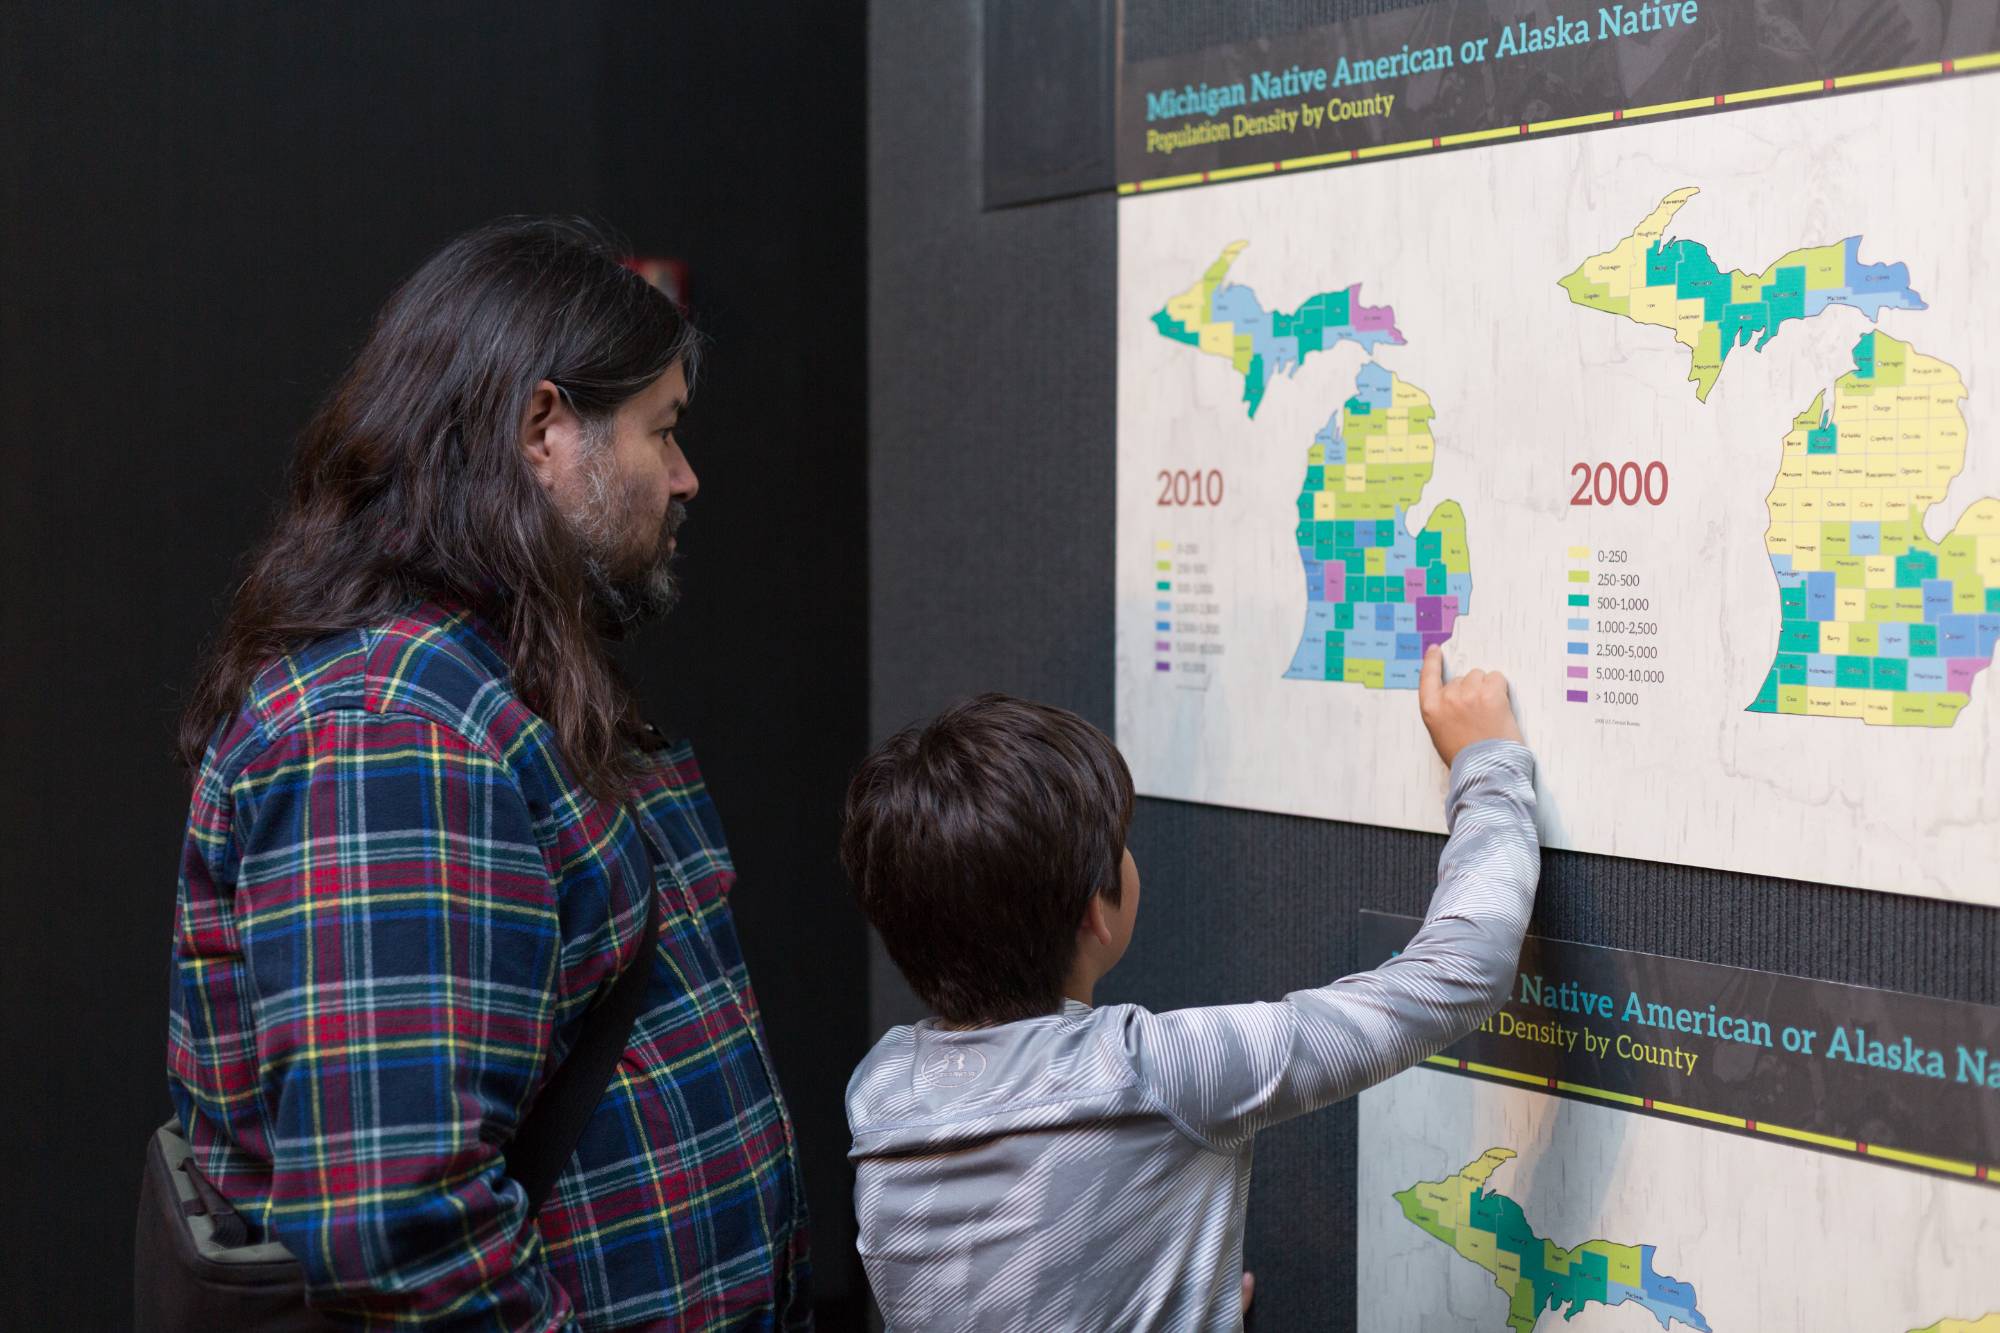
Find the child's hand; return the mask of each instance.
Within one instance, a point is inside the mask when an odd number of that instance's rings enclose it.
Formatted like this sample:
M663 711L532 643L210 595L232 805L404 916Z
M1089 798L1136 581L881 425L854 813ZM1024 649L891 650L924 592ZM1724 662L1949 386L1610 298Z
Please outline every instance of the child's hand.
M1502 674L1475 669L1447 683L1444 679L1443 650L1435 644L1425 652L1418 689L1420 713L1439 755L1448 767L1462 749L1479 741L1491 739L1522 740L1511 708L1508 683Z

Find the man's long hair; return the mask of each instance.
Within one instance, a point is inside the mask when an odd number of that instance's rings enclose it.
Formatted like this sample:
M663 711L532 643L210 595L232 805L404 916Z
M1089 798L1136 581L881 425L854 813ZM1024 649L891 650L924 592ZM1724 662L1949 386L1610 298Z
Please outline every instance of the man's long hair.
M544 379L556 385L590 430L602 430L617 407L679 362L692 380L701 338L669 298L620 263L610 237L582 222L511 218L453 240L407 279L387 301L352 365L304 430L292 462L287 498L273 529L253 555L179 727L179 755L197 770L218 726L244 706L247 687L263 666L324 636L382 621L416 599L434 598L468 607L501 632L517 694L554 729L559 747L583 786L615 800L631 778L638 725L634 704L609 657L581 545L521 454L520 433L533 390Z

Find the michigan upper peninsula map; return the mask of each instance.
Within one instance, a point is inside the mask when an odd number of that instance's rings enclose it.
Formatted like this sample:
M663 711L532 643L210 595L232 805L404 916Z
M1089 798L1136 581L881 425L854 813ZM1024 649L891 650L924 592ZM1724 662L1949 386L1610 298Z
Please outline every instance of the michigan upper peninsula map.
M1783 1137L1735 1135L1598 1104L1419 1067L1366 1091L1360 1099L1360 1152L1357 1185L1357 1326L1371 1333L1528 1333L1560 1329L1581 1333L1765 1333L1792 1329L1845 1333L2000 1333L2000 1295L1991 1261L1996 1211L1993 1186L1874 1164L1865 1156L1807 1152Z
M1333 170L1267 176L1124 200L1119 209L1117 734L1144 794L1419 829L1441 829L1441 772L1418 720L1413 691L1425 649L1442 644L1449 666L1504 670L1538 763L1542 832L1549 845L2000 905L2000 483L2000 286L1983 220L2000 214L2000 171L1985 128L2000 123L2000 78L1972 78ZM1629 1301L1665 1300L1639 1280Z

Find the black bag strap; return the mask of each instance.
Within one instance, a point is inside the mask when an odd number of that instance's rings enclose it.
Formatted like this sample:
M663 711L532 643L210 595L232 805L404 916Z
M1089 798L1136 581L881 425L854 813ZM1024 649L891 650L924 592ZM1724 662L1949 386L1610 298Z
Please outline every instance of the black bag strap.
M631 1030L644 1005L658 932L659 894L656 874L647 908L647 918L639 951L614 984L610 993L587 1013L577 1041L541 1091L504 1153L509 1174L525 1188L530 1218L535 1216L573 1154L585 1127L603 1099L629 1041Z

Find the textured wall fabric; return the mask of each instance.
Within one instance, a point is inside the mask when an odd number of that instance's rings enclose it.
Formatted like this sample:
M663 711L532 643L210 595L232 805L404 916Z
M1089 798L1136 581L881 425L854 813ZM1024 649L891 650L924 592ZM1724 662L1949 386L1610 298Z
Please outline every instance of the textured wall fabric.
M871 733L879 736L966 693L999 688L1073 708L1107 728L1112 720L1116 203L1105 195L981 213L978 6L875 0L870 10L870 309ZM1101 987L1099 1000L1166 1008L1276 997L1353 970L1358 909L1420 914L1436 876L1440 836L1155 800L1141 800L1131 840L1145 876L1144 908L1131 954ZM2000 1002L2000 913L1952 904L1583 854L1548 852L1532 930L1543 935L1981 1002ZM1350 1101L1260 1135L1245 1256L1259 1275L1258 1326L1267 1329L1353 1328L1355 1113ZM1124 16L1128 51L1139 57L1302 27L1385 6L1132 0ZM871 1016L876 1031L923 1014L878 948L871 962Z

